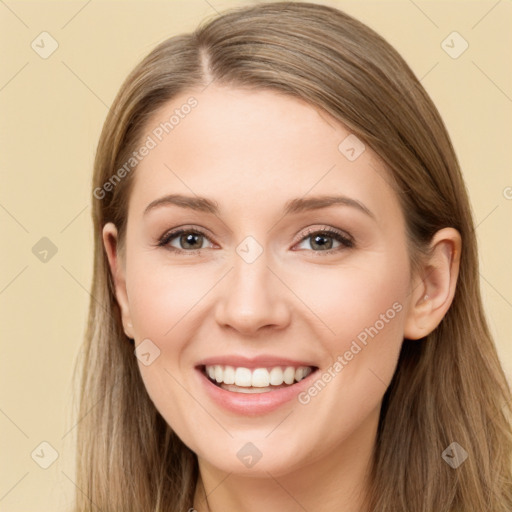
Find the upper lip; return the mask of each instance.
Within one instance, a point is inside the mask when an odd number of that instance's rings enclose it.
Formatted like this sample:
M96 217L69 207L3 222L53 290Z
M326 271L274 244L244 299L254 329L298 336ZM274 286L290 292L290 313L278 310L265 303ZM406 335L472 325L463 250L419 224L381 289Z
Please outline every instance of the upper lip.
M260 355L256 357L249 357L238 355L225 355L221 356L213 356L200 361L197 365L199 367L203 366L226 365L236 367L242 367L251 369L280 366L285 367L293 366L291 367L311 367L316 368L316 366L309 361L302 361L281 357L269 355Z

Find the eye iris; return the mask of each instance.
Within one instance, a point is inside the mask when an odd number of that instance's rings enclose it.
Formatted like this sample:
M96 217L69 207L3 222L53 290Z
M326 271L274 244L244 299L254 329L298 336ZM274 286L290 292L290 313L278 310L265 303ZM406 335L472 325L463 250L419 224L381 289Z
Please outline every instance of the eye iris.
M187 233L180 236L180 242L183 248L187 248L196 249L201 248L202 244L202 235L195 233ZM197 239L200 242L198 247L194 247L194 240L197 244ZM191 247L190 247L186 244L190 244L193 246Z
M327 249L327 250L332 248L332 237L320 234L312 235L313 240L312 247L315 248L315 245L321 248L322 249ZM325 241L326 239L328 243L322 243L321 240Z

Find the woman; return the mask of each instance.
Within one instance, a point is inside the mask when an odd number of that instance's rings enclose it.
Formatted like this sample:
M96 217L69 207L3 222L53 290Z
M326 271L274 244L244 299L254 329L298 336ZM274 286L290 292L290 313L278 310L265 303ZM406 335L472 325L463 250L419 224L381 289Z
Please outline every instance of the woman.
M208 511L272 510L445 512L512 509L510 392L484 317L479 288L477 248L468 198L451 142L436 108L402 58L377 33L338 10L315 4L278 2L231 11L185 35L169 38L152 51L129 75L115 99L104 126L96 156L93 188L95 243L94 276L82 382L79 434L77 510Z

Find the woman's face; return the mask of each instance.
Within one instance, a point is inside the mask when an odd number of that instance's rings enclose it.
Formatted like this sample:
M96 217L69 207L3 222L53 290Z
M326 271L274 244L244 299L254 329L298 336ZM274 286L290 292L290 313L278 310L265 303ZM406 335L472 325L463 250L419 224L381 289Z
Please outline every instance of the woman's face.
M404 219L388 175L376 155L328 115L299 100L270 91L249 91L211 85L203 91L181 95L163 107L148 123L137 169L129 202L125 258L120 263L116 284L126 332L135 339L139 368L149 396L166 421L202 462L229 472L280 475L316 461L362 455L374 438L382 397L392 377L403 338L412 284L406 243ZM214 384L207 373L227 384Z

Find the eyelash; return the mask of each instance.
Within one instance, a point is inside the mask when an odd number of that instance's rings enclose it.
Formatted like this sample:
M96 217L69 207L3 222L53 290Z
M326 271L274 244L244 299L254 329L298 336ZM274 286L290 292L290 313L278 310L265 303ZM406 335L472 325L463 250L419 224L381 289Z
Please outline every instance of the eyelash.
M332 238L341 243L341 246L333 249L316 251L311 249L311 251L319 256L330 255L345 249L349 249L355 246L354 241L351 236L345 235L341 232L332 228L327 227L323 229L313 228L308 228L305 234L297 243L297 244L302 242L314 234L318 234L323 235L327 234L327 238ZM178 254L196 255L203 249L187 250L178 249L172 246L168 245L171 240L183 234L193 234L200 235L208 239L208 237L204 232L199 229L183 228L177 230L165 233L159 240L157 245Z

